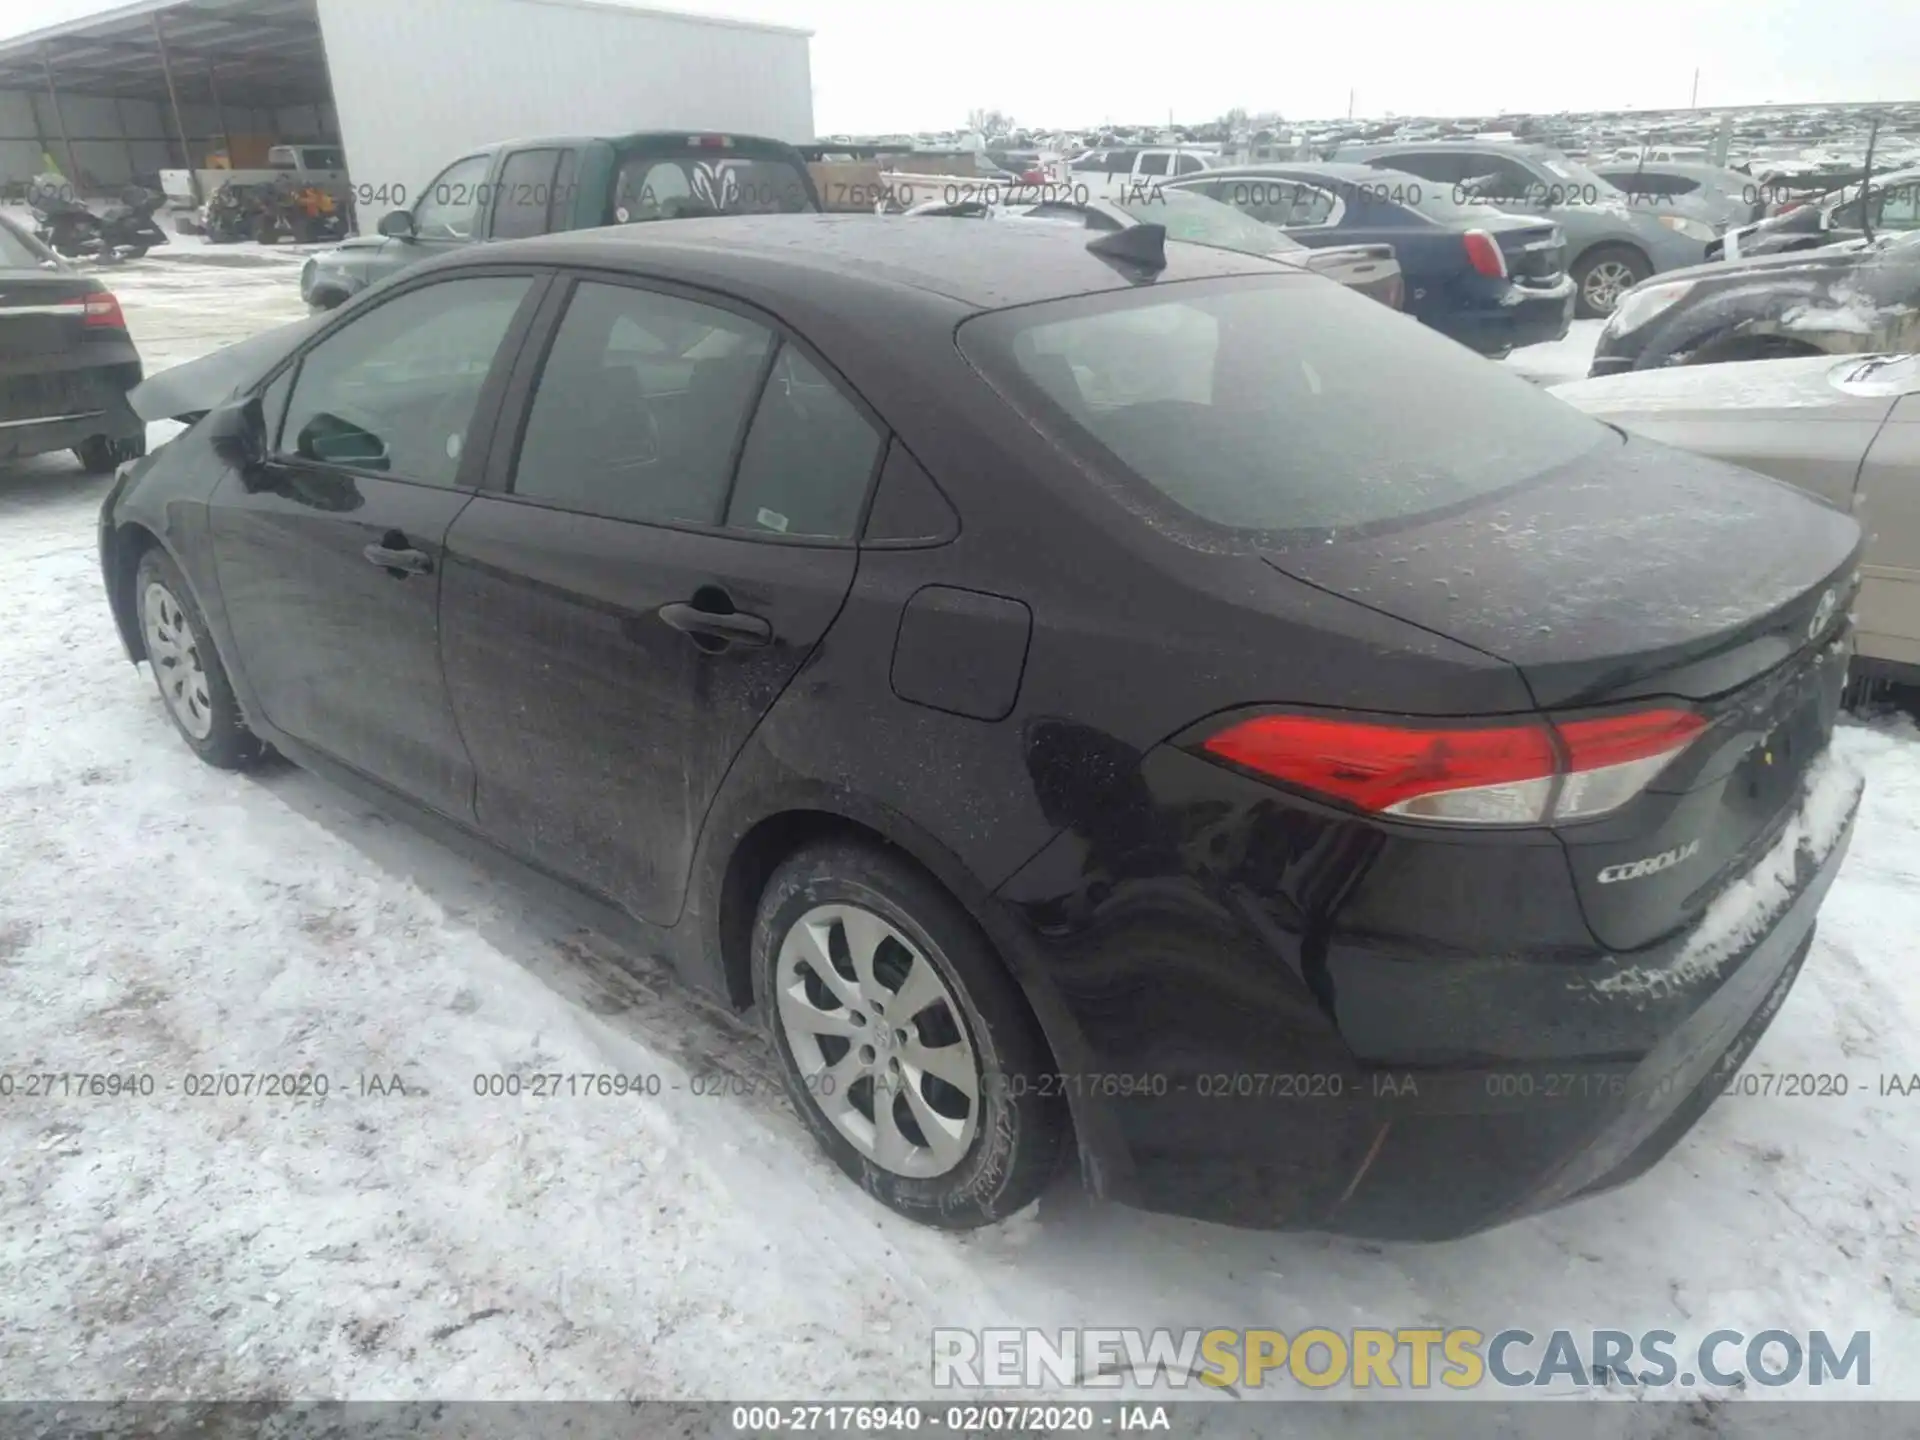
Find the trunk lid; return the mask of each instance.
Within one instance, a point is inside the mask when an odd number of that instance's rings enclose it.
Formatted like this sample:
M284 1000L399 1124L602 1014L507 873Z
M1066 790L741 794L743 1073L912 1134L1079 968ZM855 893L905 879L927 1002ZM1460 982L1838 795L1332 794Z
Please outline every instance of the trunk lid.
M1517 216L1502 216L1500 220L1475 225L1490 234L1502 252L1510 277L1516 284L1533 288L1548 288L1559 283L1564 271L1566 254L1564 236L1558 226L1549 221Z
M1848 516L1776 480L1637 438L1606 439L1567 466L1461 507L1410 522L1266 551L1269 562L1297 578L1475 647L1517 666L1543 709L1664 695L1700 700L1732 691L1781 663L1797 650L1822 590L1848 568L1861 532Z
M96 280L69 272L0 268L0 360L13 369L75 348L91 337L86 323L85 297L103 290Z

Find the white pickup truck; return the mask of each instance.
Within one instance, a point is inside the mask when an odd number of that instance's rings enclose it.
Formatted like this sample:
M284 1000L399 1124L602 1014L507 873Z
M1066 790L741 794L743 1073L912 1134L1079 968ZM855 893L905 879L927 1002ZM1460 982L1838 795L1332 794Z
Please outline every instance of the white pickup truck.
M267 150L267 168L237 169L211 168L192 171L183 169L161 170L159 175L170 209L194 209L222 184L265 185L289 175L301 184L326 190L342 205L351 199L350 181L342 148L336 145L278 145ZM199 198L195 200L193 180L199 180Z

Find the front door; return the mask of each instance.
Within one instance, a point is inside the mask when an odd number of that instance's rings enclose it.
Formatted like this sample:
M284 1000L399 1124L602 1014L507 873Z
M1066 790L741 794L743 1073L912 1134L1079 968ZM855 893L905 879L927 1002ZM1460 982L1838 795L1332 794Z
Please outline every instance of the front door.
M492 376L497 395L512 357L500 353L536 283L525 273L450 278L405 290L328 333L271 383L264 394L273 456L256 478L228 472L214 493L209 522L219 582L241 668L268 723L371 778L455 818L471 817L471 767L453 722L438 656L437 607L445 533L476 485L492 408L481 403Z
M493 195L487 181L491 168L491 155L481 154L462 158L443 170L417 195L409 197L414 233L408 238L385 238L369 268L368 281L377 281L412 266L467 246L483 234L482 223Z
M753 315L638 286L582 280L571 295L524 411L502 421L496 464L515 453L509 429L522 428L516 465L497 470L448 533L441 613L442 651L455 714L476 767L476 815L482 830L509 850L662 925L677 919L698 828L733 759L832 624L855 575L857 526L882 448L882 431L809 355Z

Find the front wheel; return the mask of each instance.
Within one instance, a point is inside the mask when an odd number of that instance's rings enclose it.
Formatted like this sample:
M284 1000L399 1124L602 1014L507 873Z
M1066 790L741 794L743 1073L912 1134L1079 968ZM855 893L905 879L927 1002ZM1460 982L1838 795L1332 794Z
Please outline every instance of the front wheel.
M259 762L266 748L247 728L220 658L183 575L168 554L156 546L142 555L135 577L135 601L146 653L168 715L186 742L203 761L220 769L241 770Z
M1600 245L1582 255L1573 267L1572 276L1577 288L1576 313L1582 318L1604 318L1612 313L1622 295L1652 275L1652 266L1646 256L1626 245Z
M835 1163L874 1197L909 1219L947 1229L973 1229L1007 1218L1037 1198L1055 1171L1070 1127L1059 1087L1048 1084L1049 1051L1025 999L973 920L931 877L894 852L837 840L805 848L778 868L762 895L753 935L754 987L795 1108Z

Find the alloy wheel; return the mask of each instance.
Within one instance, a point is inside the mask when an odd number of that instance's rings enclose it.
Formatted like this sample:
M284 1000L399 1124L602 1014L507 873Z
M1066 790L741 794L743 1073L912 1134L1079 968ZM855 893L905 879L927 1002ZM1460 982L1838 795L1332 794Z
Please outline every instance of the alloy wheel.
M924 952L889 921L860 906L838 903L815 907L798 918L781 942L777 957L774 998L781 1031L805 1082L809 1098L862 1157L897 1176L924 1180L944 1174L965 1159L979 1126L982 1083L975 1051L952 989Z
M1590 308L1602 313L1610 313L1624 293L1636 283L1632 267L1620 261L1604 260L1595 264L1588 272L1583 283L1583 291Z
M211 732L214 720L207 675L194 634L178 599L162 583L150 582L144 592L142 609L147 653L164 699L177 722L196 740L204 740Z

